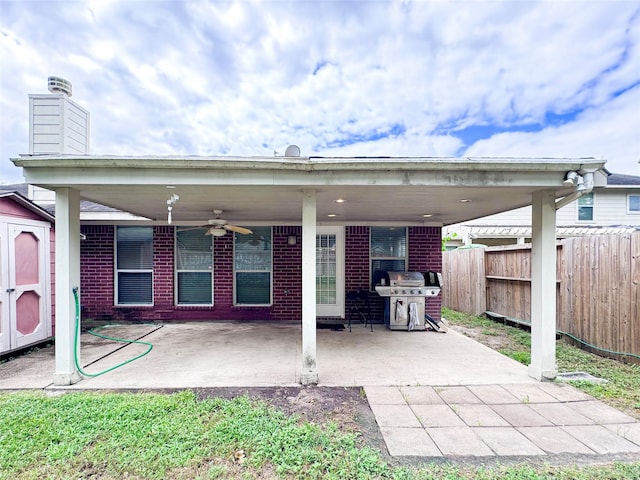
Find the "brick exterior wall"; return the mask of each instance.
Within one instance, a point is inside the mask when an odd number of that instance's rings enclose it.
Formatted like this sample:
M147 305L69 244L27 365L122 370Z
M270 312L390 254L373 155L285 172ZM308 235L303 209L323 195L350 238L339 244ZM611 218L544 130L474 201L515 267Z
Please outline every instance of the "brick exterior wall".
M174 226L154 226L154 306L130 307L114 306L114 252L115 226L83 225L82 230L86 237L81 244L81 288L83 317L101 320L161 321L182 320L252 320L301 321L301 226L273 226L273 304L268 307L245 307L233 305L233 236L229 234L214 239L214 303L213 307L177 306L174 300ZM369 227L349 226L345 228L345 291L370 290L369 268ZM441 269L441 232L439 227L410 227L409 232L409 270L424 271ZM371 292L370 301L374 323L382 323L384 302L377 294ZM440 319L440 296L427 300L427 312L433 317ZM296 245L288 245L287 240L292 234L298 238Z

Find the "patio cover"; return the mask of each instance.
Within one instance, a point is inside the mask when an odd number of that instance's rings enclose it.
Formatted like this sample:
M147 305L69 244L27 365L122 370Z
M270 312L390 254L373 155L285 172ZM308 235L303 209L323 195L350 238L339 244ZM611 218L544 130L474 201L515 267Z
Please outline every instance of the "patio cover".
M224 218L234 225L302 225L302 383L317 383L315 311L315 240L317 225L444 226L529 205L533 206L532 235L532 353L530 376L539 379L556 376L555 351L555 215L557 198L576 194L575 189L563 182L570 171L589 176L595 187L606 185L605 161L590 158L475 158L356 157L352 158L298 157L84 156L39 154L11 159L16 166L23 167L26 182L56 191L56 370L54 381L58 384L76 383L80 378L73 361L73 333L74 303L72 289L80 284L79 247L80 217L79 210L80 198L132 213L147 220L136 221L152 224L167 224L168 201L174 193L180 197L171 209L173 224L198 225L212 217L212 208L225 210ZM339 204L334 201L339 198L347 200Z

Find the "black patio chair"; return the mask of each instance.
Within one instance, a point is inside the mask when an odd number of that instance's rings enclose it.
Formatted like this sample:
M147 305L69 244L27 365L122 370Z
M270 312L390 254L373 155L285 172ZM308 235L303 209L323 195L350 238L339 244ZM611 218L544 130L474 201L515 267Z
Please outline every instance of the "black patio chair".
M350 291L346 293L346 297L348 312L347 314L349 331L351 332L352 318L354 317L359 318L366 328L368 323L372 333L373 331L373 325L370 318L371 314L371 311L369 303L369 292L365 290L359 290L355 291Z

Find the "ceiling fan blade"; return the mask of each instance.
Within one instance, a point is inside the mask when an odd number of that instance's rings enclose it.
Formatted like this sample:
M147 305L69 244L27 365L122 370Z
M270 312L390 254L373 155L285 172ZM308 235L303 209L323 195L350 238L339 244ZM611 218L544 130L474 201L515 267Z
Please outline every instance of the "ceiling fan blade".
M252 234L253 232L252 230L242 227L231 225L224 225L224 228L230 231L231 231L242 234Z
M184 232L201 229L206 229L210 227L209 225L205 225L203 226L185 227L179 227L179 232Z

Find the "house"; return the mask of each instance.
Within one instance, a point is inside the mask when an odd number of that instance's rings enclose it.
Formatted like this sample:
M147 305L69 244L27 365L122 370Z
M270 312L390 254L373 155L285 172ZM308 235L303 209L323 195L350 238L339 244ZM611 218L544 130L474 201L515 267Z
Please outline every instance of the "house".
M43 129L39 115L63 117L69 94L56 90L50 95L31 96L30 154L11 159L30 184L55 191L56 237L56 384L70 384L81 380L73 362L74 289L79 288L83 315L116 319L297 321L302 323L302 383L317 383L316 322L323 318L344 318L347 309L345 291L368 291L379 313L383 302L371 290L377 270L428 271L441 269L441 227L532 204L533 290L531 375L538 379L555 377L555 302L549 301L555 294L555 199L575 196L576 187L564 181L569 174L581 177L589 189L606 185L604 161L590 158L443 158L372 157L338 158L300 156L295 147L284 157L118 156L89 154L86 141L77 148L84 153L66 152L64 122L49 118ZM81 200L112 207L111 218L92 219L81 210ZM427 311L437 318L441 306L438 296L428 301ZM75 129L87 131L88 121Z
M42 342L52 337L54 322L52 289L54 282L52 265L55 249L55 239L52 227L54 220L49 213L32 202L18 192L5 190L0 185L0 276L0 354L4 354Z
M612 235L623 234L640 228L640 177L620 174L608 174L607 185L603 188L597 189L583 195L575 201L558 209L556 217L556 234L558 239L594 235ZM531 241L531 205L509 211L443 227L443 235L447 240L447 249L456 248L465 245L479 244L491 246L527 243Z

